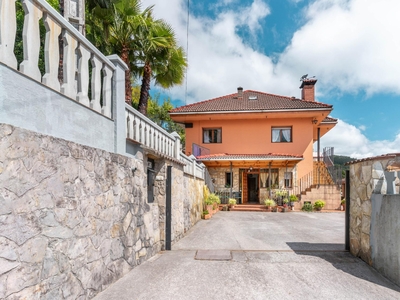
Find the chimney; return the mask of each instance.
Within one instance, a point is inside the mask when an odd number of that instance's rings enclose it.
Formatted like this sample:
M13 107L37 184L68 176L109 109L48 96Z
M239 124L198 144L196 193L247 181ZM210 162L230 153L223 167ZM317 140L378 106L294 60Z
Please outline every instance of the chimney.
M243 88L242 87L238 87L237 89L238 99L243 99Z
M315 91L314 87L317 81L317 79L313 78L304 78L303 80L302 78L302 83L300 87L302 90L301 96L302 100L309 101L315 101Z

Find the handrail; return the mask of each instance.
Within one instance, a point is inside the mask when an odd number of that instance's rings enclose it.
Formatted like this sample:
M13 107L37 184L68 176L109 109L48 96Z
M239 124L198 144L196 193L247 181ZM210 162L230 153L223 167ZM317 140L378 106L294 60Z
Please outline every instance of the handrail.
M116 66L105 56L88 40L44 0L24 1L24 22L23 37L24 59L19 66L21 72L35 80L41 82L50 88L59 92L102 114L107 117L111 118L112 96L112 79ZM15 1L3 0L0 4L0 62L14 69L18 69L18 64L14 50L16 38L16 8ZM59 49L59 37L60 33L62 37L63 54L61 59L63 64L63 78L60 83L58 72L60 60ZM39 22L42 18L46 28L45 43L43 50L40 45L40 29ZM45 73L42 77L39 68L39 54L42 50L45 55ZM92 66L91 77L89 70L89 60ZM91 96L89 100L89 83L91 87Z

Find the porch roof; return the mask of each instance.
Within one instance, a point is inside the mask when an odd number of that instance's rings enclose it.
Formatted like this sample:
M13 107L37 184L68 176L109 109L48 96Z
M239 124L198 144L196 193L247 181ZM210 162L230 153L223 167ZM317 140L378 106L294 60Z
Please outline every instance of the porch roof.
M272 153L262 154L233 154L221 153L219 154L213 154L201 156L196 157L197 161L200 161L209 167L229 167L232 162L232 167L253 168L267 168L271 166L272 168L283 167L292 167L294 166L303 159L303 155L283 154Z

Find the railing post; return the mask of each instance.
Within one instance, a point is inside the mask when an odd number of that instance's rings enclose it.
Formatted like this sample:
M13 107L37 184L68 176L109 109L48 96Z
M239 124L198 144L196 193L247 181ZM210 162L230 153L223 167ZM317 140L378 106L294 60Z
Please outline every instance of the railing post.
M127 134L126 130L125 101L125 72L128 68L124 62L116 55L112 55L107 58L116 66L116 70L114 72L112 83L112 102L113 108L114 130L114 149L115 153L122 154L126 154L126 140Z
M192 174L195 178L196 176L196 157L194 155L190 155L189 157L192 161Z
M16 15L15 0L2 0L0 3L0 61L11 67L15 69L17 68L17 60L14 53L14 49L16 34Z
M174 157L179 160L180 160L180 153L181 143L181 139L178 133L174 131L174 132L170 134L175 138L174 153Z

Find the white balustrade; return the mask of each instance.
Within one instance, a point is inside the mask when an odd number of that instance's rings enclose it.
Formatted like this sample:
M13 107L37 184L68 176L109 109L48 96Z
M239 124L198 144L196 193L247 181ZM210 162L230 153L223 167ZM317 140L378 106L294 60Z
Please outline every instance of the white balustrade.
M15 4L16 0L0 0L0 61L5 64L15 69L17 68L17 61L16 57L14 53L14 48L16 36L16 13Z
M50 88L62 93L66 96L110 118L112 109L112 80L116 66L106 57L66 20L44 0L0 0L0 62L12 68L17 69L18 65L14 51L17 29L16 22L16 1L22 1L24 13L23 36L23 60L18 67L21 72L35 80L44 84ZM59 38L62 34L62 57L63 67L62 82L60 82L58 72L60 61ZM40 22L42 18L46 29L45 44L41 49L40 40ZM45 73L42 77L39 67L39 59L40 53L44 53L45 61ZM92 76L89 75L89 60L92 67ZM91 87L91 94L89 100L89 83Z

